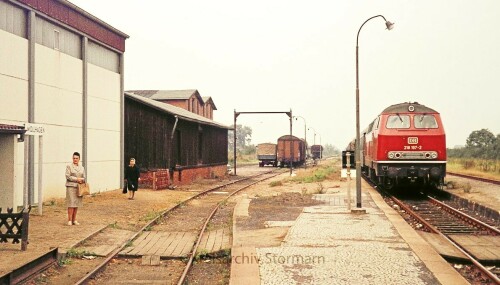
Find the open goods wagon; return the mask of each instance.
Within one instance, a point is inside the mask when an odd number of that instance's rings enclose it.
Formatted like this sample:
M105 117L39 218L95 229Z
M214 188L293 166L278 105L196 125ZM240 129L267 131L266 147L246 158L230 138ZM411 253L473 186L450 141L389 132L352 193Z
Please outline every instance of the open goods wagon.
M276 167L278 163L277 160L277 144L271 143L262 143L257 145L257 158L259 161L259 167L262 167L266 165L271 165L275 167Z

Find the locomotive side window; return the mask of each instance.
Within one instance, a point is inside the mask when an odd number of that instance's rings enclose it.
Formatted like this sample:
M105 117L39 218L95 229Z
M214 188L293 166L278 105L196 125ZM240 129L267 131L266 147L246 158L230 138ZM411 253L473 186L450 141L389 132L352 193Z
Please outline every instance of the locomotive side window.
M395 114L397 115L392 115L388 116L386 127L389 129L406 129L410 128L410 117L407 115L403 115Z
M422 115L415 115L414 118L414 124L415 128L421 129L424 128L438 128L438 125L436 120L434 116L432 115L428 115L424 114Z
M375 121L374 126L373 124L374 128L375 129L379 129L380 117L381 116L378 116Z

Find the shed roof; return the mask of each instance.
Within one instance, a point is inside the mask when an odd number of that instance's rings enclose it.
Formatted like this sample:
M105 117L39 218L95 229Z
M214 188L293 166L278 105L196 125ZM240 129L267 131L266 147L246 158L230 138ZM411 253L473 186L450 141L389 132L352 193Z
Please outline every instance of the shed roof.
M392 105L383 110L382 113L406 113L410 112L409 107L412 106L414 107L414 111L410 111L412 112L419 113L438 113L438 112L430 108L420 104L417 102L406 102L404 103L403 103Z
M187 90L131 90L125 92L145 97L150 99L157 100L188 100L193 94L202 102L204 102L203 98L200 96L199 92L195 89L189 89Z
M125 97L144 104L149 106L160 111L173 115L177 115L181 119L202 124L209 125L221 128L228 129L233 129L228 126L219 123L181 108L172 105L159 102L155 100L131 93L125 91Z
M27 131L26 130L24 127L20 126L10 125L4 124L0 124L0 133L15 134L23 134Z

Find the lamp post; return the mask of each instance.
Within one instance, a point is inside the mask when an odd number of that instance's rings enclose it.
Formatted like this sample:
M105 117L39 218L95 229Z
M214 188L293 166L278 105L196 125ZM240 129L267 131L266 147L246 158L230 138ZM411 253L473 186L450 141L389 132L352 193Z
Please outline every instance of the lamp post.
M305 150L304 157L308 158L307 157L307 140L306 133L307 135L306 128L306 121L304 117L300 116L293 116L295 119L296 121L298 118L302 118L304 122L304 152ZM307 168L307 163L304 163L304 167Z
M308 130L312 129L314 132L314 144L315 146L315 141L316 135L319 135L320 139L320 160L322 157L322 150L321 139L321 135L318 133L317 133L315 129L311 127L309 127Z
M386 29L391 30L395 24L386 20L384 16L378 15L370 18L365 21L358 30L356 42L356 143L355 157L356 169L356 204L357 208L361 208L361 176L360 153L360 127L359 104L359 70L358 49L359 35L362 28L369 20L379 17L382 17L384 20L386 25Z

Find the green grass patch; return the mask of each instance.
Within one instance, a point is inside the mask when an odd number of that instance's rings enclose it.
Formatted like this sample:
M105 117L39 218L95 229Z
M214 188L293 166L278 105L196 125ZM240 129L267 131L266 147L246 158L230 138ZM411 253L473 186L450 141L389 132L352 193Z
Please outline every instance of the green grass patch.
M83 249L73 248L69 250L68 250L66 254L66 257L71 258L81 258L84 256L96 256L96 254L92 252L89 252Z
M447 171L487 178L491 179L500 180L500 160L487 160L483 159L463 158L448 158L447 167Z
M327 179L336 173L335 168L333 165L327 165L325 166L321 166L317 168L313 169L313 171L311 172L305 172L298 175L289 179L290 181L298 183L306 183L321 182Z
M269 183L269 186L272 187L281 186L283 185L282 181L273 181Z

